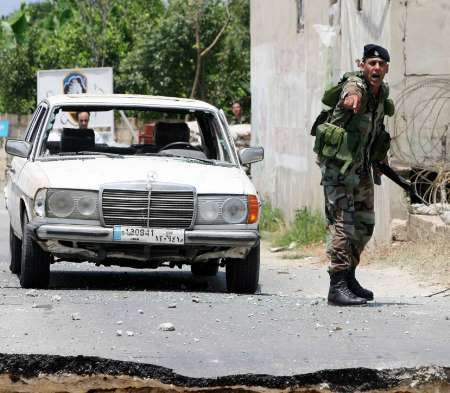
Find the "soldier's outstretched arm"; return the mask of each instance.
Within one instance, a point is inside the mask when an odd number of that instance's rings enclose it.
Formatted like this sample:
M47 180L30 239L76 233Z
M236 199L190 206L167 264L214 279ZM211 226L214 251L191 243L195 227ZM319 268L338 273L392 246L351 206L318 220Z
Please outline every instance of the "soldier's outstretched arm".
M357 114L361 106L361 101L363 93L363 88L362 83L359 79L355 78L349 78L343 87L342 94L342 105L344 109L350 110Z

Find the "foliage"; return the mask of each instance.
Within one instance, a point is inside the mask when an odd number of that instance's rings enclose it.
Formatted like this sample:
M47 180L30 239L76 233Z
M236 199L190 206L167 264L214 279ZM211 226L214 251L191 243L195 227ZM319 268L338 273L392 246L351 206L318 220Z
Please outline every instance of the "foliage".
M189 96L195 76L197 50L193 16L198 10L202 45L208 45L222 28L226 17L226 4L228 4L231 17L223 35L203 61L197 97L228 109L232 100L238 99L249 105L250 63L249 0L136 0L44 0L21 7L20 11L0 21L0 60L1 64L0 111L23 113L29 112L34 106L36 94L36 71L43 69L54 69L109 66L114 68L114 90L119 93L154 94L174 96Z
M316 243L324 241L326 237L326 226L325 221L321 213L313 211L309 211L307 208L303 208L296 211L295 217L292 223L276 237L275 242L281 246L287 246L292 243L296 243L296 245L304 245Z
M278 208L273 207L270 201L265 201L261 212L260 221L260 229L264 236L268 236L271 241L278 246L288 246L294 243L298 246L318 243L324 241L326 237L326 226L325 221L321 213L304 208L297 210L293 222L287 223L284 218L282 211Z
M261 231L274 232L280 231L284 226L284 219L281 210L278 208L273 208L270 202L264 202L260 218L260 223L259 223Z

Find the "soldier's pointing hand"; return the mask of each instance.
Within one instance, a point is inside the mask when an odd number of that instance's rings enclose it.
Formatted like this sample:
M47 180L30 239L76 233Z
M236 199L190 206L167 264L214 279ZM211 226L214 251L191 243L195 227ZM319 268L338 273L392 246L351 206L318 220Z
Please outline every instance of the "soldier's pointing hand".
M348 95L344 98L343 107L346 109L351 110L355 113L358 113L359 110L361 105L361 98L359 95L353 94L352 95Z

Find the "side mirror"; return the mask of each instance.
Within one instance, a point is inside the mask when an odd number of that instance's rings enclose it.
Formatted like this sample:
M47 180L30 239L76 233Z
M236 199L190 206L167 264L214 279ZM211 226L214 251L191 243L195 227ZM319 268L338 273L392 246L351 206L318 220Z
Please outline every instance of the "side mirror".
M262 147L250 147L248 148L244 148L238 152L241 163L244 165L264 160L264 148Z
M13 139L7 139L5 147L5 151L9 154L20 157L24 158L28 158L32 149L32 145L28 142L23 140Z

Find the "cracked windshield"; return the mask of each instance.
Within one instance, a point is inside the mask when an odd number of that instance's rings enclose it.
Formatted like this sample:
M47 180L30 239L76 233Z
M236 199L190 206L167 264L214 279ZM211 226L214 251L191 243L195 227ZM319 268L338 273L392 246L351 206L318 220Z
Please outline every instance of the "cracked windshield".
M46 126L40 151L40 157L44 159L48 157L60 156L64 157L83 154L102 155L114 154L126 156L162 156L183 158L210 164L234 165L230 151L230 142L227 138L219 121L212 112L191 110L175 110L153 109L148 110L123 108L91 108L87 107L70 110L61 107L55 109L51 115Z

